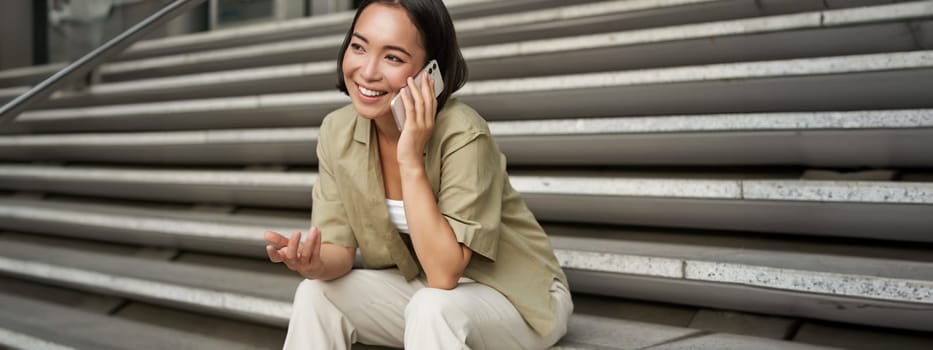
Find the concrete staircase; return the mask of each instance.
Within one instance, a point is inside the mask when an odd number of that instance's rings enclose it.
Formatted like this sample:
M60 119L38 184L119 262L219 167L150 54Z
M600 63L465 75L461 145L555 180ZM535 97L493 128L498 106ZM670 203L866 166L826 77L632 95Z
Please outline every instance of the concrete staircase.
M502 1L448 0L471 70L471 82L455 96L481 111L510 161L512 181L550 234L575 296L576 308L569 334L555 349L933 349L933 94L933 1L831 0ZM139 42L117 60L100 66L97 84L78 91L62 91L0 131L0 347L41 349L280 348L298 276L264 260L262 231L306 231L316 166L314 149L322 116L350 100L333 89L336 51L353 13L341 14ZM8 101L63 65L0 71L0 101Z

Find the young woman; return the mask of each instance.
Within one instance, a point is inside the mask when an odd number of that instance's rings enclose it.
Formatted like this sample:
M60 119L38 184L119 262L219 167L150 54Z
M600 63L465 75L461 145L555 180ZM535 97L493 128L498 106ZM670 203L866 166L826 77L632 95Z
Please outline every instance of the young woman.
M467 69L458 46L452 22L442 0L363 1L343 44L338 62L338 88L349 95L353 103L330 114L322 123L317 149L319 172L313 191L312 226L303 243L299 231L287 238L273 231L265 234L270 261L283 263L306 278L297 289L285 349L347 349L354 342L412 349L545 349L564 336L573 307L566 278L555 257L549 239L507 179L506 162L482 118L474 110L449 96L465 84ZM445 83L443 92L435 99L433 83L425 77L417 89L413 78L431 59L437 60ZM401 132L393 117L389 101L400 94L407 117ZM360 252L366 269L352 269L357 248Z

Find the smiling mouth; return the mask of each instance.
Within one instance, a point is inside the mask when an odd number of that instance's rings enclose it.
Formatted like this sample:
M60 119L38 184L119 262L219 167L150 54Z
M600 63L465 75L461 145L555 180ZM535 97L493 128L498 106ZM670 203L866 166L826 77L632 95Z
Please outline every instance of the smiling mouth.
M387 92L385 91L370 90L358 84L357 85L358 89L362 95L369 97L378 97L387 94Z

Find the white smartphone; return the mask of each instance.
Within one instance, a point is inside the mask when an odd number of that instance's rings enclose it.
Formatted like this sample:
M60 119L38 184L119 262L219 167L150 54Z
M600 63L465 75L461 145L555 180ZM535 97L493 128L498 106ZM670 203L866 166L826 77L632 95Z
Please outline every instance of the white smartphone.
M434 80L434 95L436 99L440 95L444 88L444 84L438 64L436 60L432 60L413 78L415 86L414 89L420 89L420 83L422 75L427 74L429 80ZM397 94L390 102L391 109L396 123L399 130L402 130L405 123L406 118L404 105L401 99L401 95Z

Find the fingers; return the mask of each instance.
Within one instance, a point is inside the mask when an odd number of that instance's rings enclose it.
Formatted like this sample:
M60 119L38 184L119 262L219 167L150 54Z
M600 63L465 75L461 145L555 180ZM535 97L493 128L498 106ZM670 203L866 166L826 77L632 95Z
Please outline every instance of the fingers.
M305 264L309 263L314 257L314 255L318 255L318 251L314 249L313 239L316 228L312 227L307 236L304 243L302 243L299 251L299 255L298 259L300 263Z
M278 233L273 231L266 231L264 234L264 239L269 243L273 245L281 247L287 245L289 241L285 237Z
M284 256L277 247L287 246L288 241L285 237L278 233L273 231L266 231L264 234L264 239L271 244L266 246L266 252L269 257L270 261L275 263L279 263L284 261Z
M312 227L309 232L307 238L310 253L309 255L311 259L320 259L321 241L322 239L320 230L316 227Z
M297 257L300 240L301 233L296 231L297 232L293 232L287 244L286 253L286 262L292 264L297 261Z
M275 263L279 263L283 261L283 258L277 249L270 245L267 245L266 248L267 255L269 256L270 261L274 262Z
M416 124L420 127L424 127L424 99L423 94L426 84L422 84L420 89L416 86L413 78L409 77L408 80L408 86L413 100L414 114L412 115L408 115L408 118L414 118L417 123Z
M415 122L414 117L414 103L411 96L409 87L405 87L400 90L401 97L405 111L406 118L404 128L407 129Z
M264 236L266 240L273 244L265 246L266 252L270 260L275 263L283 263L291 270L298 272L307 278L313 278L305 273L313 272L310 269L314 269L316 258L319 265L319 253L321 241L320 230L312 226L305 243L301 243L301 232L295 231L287 240L284 236L272 231L267 231Z
M421 92L423 97L425 110L425 117L429 118L433 117L432 113L435 109L436 104L436 100L434 92L434 79L428 79L428 75L424 74L421 79Z

